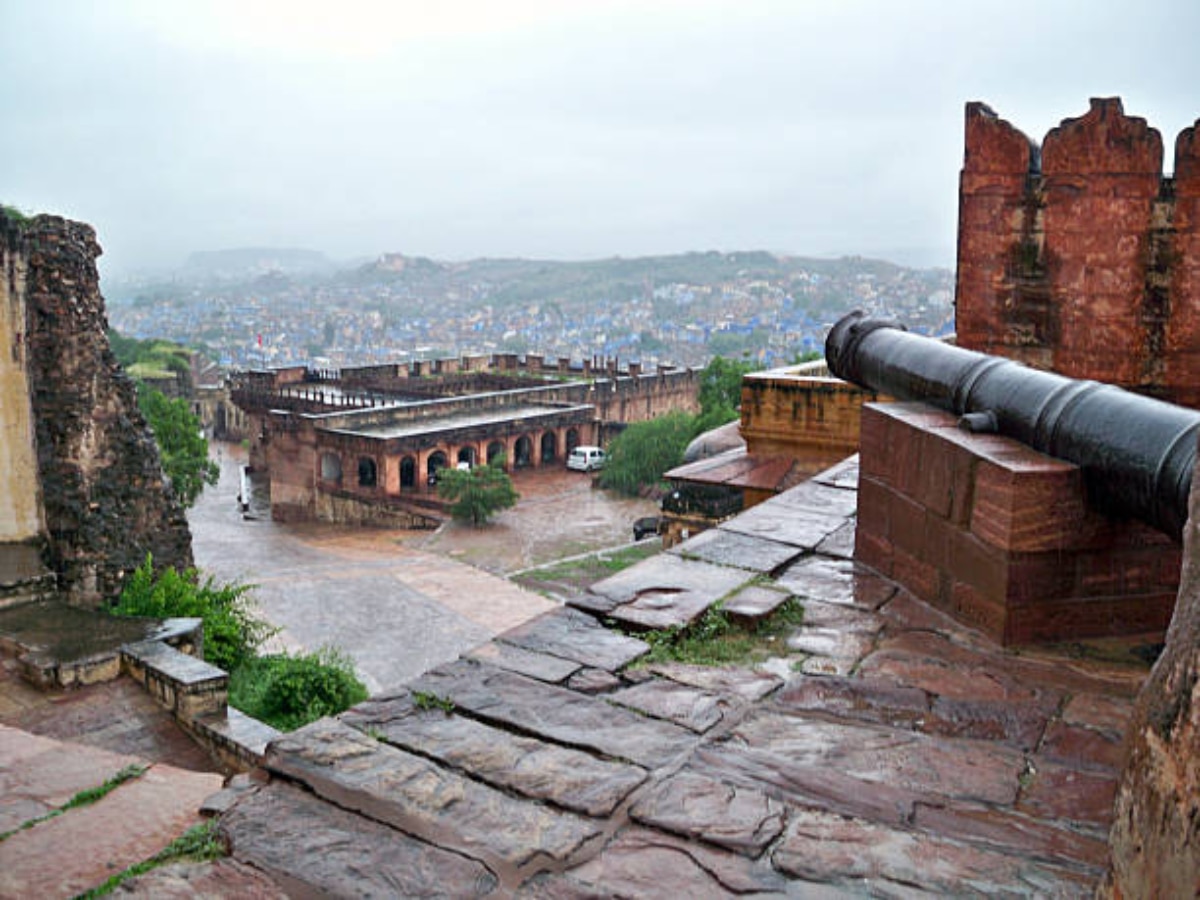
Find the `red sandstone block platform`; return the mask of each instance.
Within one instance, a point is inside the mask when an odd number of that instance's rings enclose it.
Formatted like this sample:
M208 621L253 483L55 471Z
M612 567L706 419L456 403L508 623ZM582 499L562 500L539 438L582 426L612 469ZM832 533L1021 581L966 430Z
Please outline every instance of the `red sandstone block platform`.
M1133 634L1165 632L1175 603L1181 548L1166 536L1138 522L1113 519L1089 508L1080 468L998 435L974 435L957 428L955 417L920 403L864 404L856 557L903 585L918 596L1007 645Z

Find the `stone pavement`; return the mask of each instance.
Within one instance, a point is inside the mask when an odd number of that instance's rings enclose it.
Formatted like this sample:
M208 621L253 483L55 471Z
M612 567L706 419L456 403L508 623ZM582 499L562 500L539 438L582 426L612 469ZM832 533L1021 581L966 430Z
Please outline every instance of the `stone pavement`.
M1000 649L852 562L854 464L847 464L600 584L566 608L555 609L332 720L323 720L276 741L266 756L270 782L245 794L220 820L235 860L267 873L287 892L374 896L723 896L735 894L826 896L1090 896L1106 865L1106 841L1123 733L1146 668L1112 650L1108 657ZM762 603L764 591L799 597L806 619L787 642L795 654L758 670L637 663L648 645L616 629L687 623L720 598Z
M135 757L80 744L63 742L0 725L0 834L19 829L0 842L0 897L69 897L105 881L108 877L155 854L174 838L199 821L199 809L204 800L221 786L223 778L220 774L189 771L161 763L147 764ZM98 787L126 767L142 763L146 770L112 790L96 802L29 824L60 808L80 791Z
M273 522L263 497L255 496L251 519L244 519L237 504L238 468L246 455L240 448L221 445L221 481L205 492L189 514L197 566L220 581L242 581L257 585L252 595L267 620L283 629L277 641L285 649L310 651L330 643L351 655L359 675L372 693L397 687L415 676L554 606L553 602L473 566L409 546L428 537L427 533L317 525L283 525Z

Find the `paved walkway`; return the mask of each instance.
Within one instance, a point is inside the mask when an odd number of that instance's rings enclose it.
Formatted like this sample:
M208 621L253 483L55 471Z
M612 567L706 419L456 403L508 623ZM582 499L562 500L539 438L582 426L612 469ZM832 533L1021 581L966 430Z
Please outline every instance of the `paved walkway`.
M0 725L0 834L18 829L0 843L0 898L67 898L104 882L107 878L149 857L200 820L199 809L204 800L221 786L223 779L220 774L189 771L162 763L149 764L137 757L79 744L59 741ZM99 787L128 766L139 766L145 769L95 802L47 818L82 791Z
M250 519L244 519L237 503L239 467L244 458L239 448L221 447L222 477L217 487L207 489L190 515L197 566L220 581L242 581L257 585L253 595L267 620L282 628L277 645L290 650L313 650L323 645L337 646L351 654L360 675L372 693L395 688L429 668L451 660L504 631L554 607L553 602L476 567L412 546L432 538L428 533L388 529L368 529L315 525L282 525L271 521L264 499L257 497Z
M340 895L715 896L746 894L822 896L918 896L928 894L1090 897L1106 863L1106 838L1124 728L1146 669L1113 653L1111 661L1041 652L1006 653L852 562L855 472L844 466L769 501L686 544L602 582L567 608L553 610L333 720L323 720L276 742L268 753L269 784L244 796L221 820L236 859L268 873L286 890ZM664 627L691 620L715 601L752 606L767 591L800 597L806 621L787 642L798 655L761 670L636 665L648 645L606 625Z

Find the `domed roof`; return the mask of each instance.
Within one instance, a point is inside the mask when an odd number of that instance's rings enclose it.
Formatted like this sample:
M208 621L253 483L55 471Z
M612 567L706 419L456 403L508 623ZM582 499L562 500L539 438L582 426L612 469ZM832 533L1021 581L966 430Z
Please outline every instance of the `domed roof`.
M698 436L689 443L684 454L684 463L690 463L744 447L745 442L740 433L739 420L735 420L731 422L706 432Z

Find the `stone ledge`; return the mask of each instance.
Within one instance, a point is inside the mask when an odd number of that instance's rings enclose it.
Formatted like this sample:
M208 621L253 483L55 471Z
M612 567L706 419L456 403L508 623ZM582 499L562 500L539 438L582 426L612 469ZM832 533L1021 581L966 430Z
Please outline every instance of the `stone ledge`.
M226 705L229 674L215 666L181 652L160 641L142 641L121 647L121 656L124 667L132 677L142 683L155 699L172 712L184 725L190 725L197 717L207 714L224 712Z

